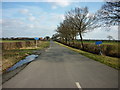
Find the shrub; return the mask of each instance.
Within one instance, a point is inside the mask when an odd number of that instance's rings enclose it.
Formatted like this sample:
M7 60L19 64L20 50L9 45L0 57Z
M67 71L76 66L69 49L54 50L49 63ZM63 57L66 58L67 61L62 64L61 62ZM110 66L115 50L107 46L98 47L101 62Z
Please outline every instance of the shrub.
M101 49L103 55L114 57L120 57L120 53L118 51L118 45L113 45L115 44L111 45L107 45L107 44L100 45L100 47L92 43L84 43L84 51L85 51L95 54L99 54ZM70 44L66 44L65 41L63 44L70 46L77 49L82 49L81 44L80 42L76 42L74 43L70 42Z
M18 49L28 47L33 47L37 44L33 41L27 41L23 42L14 42L2 43L2 50L7 50ZM38 41L38 43L39 45L41 41Z

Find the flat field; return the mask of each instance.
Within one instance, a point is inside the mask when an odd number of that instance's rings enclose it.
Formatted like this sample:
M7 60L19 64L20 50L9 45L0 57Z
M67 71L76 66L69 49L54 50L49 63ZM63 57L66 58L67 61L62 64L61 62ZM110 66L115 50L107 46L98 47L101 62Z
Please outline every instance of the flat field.
M8 50L2 49L2 72L3 72L8 68L12 66L16 63L22 59L23 59L27 56L33 53L34 51L43 49L49 47L49 43L50 45L49 41L40 41L38 44L37 49L36 47L31 45L32 46L27 47L23 47L18 49L12 49ZM14 40L16 41L12 40L8 40L10 41L5 41L1 42L8 45L10 45L8 43L16 43L19 41L20 42L19 40ZM22 39L21 44L26 41L23 40ZM15 45L17 44L13 44L11 45ZM7 42L8 42L7 44L6 42Z

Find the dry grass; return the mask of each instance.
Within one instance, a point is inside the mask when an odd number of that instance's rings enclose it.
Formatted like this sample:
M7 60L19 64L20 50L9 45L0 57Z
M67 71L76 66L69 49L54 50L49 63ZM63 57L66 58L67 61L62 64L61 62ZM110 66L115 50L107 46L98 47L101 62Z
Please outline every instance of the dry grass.
M3 50L2 53L2 70L3 72L8 68L10 67L19 61L24 58L28 55L32 54L34 52L32 51L39 50L40 50L44 48L49 47L49 43L50 44L48 41L41 41L43 42L39 43L37 48L35 47L28 47L24 48L26 47L18 49L7 50Z
M102 51L102 54L108 56L112 57L116 57L116 58L120 57L120 53L118 52L119 50L118 45L119 47L118 43L119 44L118 42L108 42L113 44L106 44L108 43L104 44L104 43L100 45L100 47L97 45L95 45L95 40L93 44L93 41L84 41L84 51L85 51L95 54L99 54L100 51ZM71 42L68 42L67 44L64 42L65 43L61 42L61 43L65 44L71 47L78 48L76 49L81 49L82 50L81 44L80 41L78 42L73 42L75 43Z
M116 69L120 69L119 59L118 58L108 57L110 56L98 55L87 52L77 49L64 45L60 43L56 42L58 44L65 47L70 49L83 55L87 57L100 62L107 65Z

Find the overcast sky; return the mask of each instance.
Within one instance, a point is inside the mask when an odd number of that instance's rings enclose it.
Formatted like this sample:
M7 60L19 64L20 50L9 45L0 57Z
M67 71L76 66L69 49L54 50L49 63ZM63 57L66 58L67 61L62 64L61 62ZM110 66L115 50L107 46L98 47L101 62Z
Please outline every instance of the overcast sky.
M90 13L94 13L98 10L100 9L103 4L103 2L71 2L64 0L64 2L43 2L2 2L2 7L0 8L0 12L2 12L2 16L0 18L0 24L2 24L2 37L39 37L52 36L55 32L55 30L57 26L60 22L64 20L64 15L66 11L70 10L75 7L83 7L87 6L89 9ZM109 32L102 28L96 29L94 31L84 34L84 38L87 39L107 39L107 36L110 35L114 37L114 39L117 39L118 37L118 32L117 27L114 26Z

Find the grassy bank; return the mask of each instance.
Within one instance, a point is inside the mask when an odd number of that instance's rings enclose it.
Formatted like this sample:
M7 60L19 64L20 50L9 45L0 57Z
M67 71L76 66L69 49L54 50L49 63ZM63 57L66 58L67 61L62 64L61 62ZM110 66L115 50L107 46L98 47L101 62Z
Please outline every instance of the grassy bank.
M44 48L49 47L49 43L50 45L49 41L41 41L41 43L39 43L37 48L33 47L30 47L18 49L7 50L3 50L2 53L2 69L3 73L5 70L13 65L19 61L24 58L28 55L32 54L34 52L32 51L39 50L40 50Z
M119 45L117 44L120 44L119 42L111 42L113 41L109 42L105 41L101 44L99 45L101 46L96 45L95 42L96 41L83 41L84 43L83 42L84 46L84 51L95 54L99 54L100 52L101 51L103 55L117 58L120 58L120 54L119 51L120 49L118 47ZM72 42L72 41L67 42L63 41L57 41L64 44L65 45L78 49L83 50L82 45L80 41L76 41Z
M56 42L56 43L60 45L68 48L83 55L87 57L100 62L107 65L116 69L120 69L120 65L119 62L118 64L119 60L118 58L108 57L110 56L98 55L87 52L77 49L64 45L60 43Z

